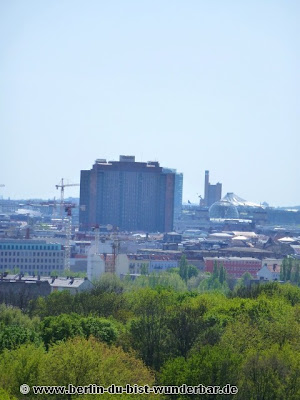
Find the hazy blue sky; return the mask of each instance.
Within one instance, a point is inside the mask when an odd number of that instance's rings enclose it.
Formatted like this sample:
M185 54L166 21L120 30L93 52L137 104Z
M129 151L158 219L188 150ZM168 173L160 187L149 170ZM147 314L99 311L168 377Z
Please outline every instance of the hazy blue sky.
M266 201L273 205L300 205L299 164L299 92L299 77L300 1L228 0L150 0L80 0L0 0L0 121L1 145L0 182L6 185L0 192L5 198L60 197L55 185L63 177L71 183L79 183L81 169L90 169L96 158L118 159L119 154L135 155L137 161L158 160L162 166L174 168L184 173L184 200L197 201L197 194L203 194L205 168L210 170L211 183L222 182L224 195L230 190L250 201L261 202ZM79 188L68 188L65 195L78 196Z

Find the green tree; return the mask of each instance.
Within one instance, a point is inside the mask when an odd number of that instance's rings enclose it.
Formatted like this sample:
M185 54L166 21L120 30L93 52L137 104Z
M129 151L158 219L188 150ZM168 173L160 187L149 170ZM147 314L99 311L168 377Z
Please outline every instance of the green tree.
M38 329L40 320L38 317L31 318L27 315L21 311L21 309L12 306L8 306L4 304L0 304L0 324L3 324L5 326L11 325L15 325L30 329L35 331Z
M30 313L33 317L33 315L37 315L42 318L48 316L52 316L59 315L63 313L70 313L74 311L74 301L75 297L69 291L65 290L63 291L57 291L53 292L45 298L41 297L31 302L30 307Z
M182 255L179 265L179 274L182 279L186 282L187 282L188 278L188 263L185 255Z
M169 291L165 290L158 291L146 288L130 294L132 307L135 317L130 323L129 333L130 332L132 346L147 365L152 367L158 370L167 357L168 351L170 345L169 338L169 330L167 324L167 308L171 303L173 297Z
M251 274L248 272L246 272L242 275L241 280L242 285L247 286L249 286L250 282L253 278Z
M280 274L280 278L282 281L286 281L287 271L287 258L285 257L282 262Z
M41 339L39 335L34 331L28 328L16 325L12 325L6 326L0 325L0 353L5 349L10 349L8 350L14 349L18 347L22 344L29 343L34 343L37 345L41 343Z
M111 344L116 341L118 334L118 330L116 326L113 322L103 318L88 317L86 318L80 318L80 321L83 331L85 337L88 338L92 336L106 343Z
M52 344L61 341L67 340L68 338L72 338L76 336L84 336L84 334L80 319L80 317L76 314L62 314L58 316L50 316L45 318L41 323L41 336L47 348Z
M6 391L4 389L0 388L0 399L3 400L17 400L17 398L11 395Z
M292 265L291 282L292 282L297 285L299 285L300 281L300 265L299 260L294 260L292 261Z
M219 266L217 261L215 260L213 264L213 272L212 274L213 278L217 279L219 276Z
M179 297L175 304L175 302L168 307L168 316L167 323L170 333L170 352L169 357L173 357L176 355L186 357L193 345L196 339L203 328L203 316L207 309L205 302L204 303L200 297L195 298L193 297Z
M148 265L146 263L142 263L140 270L141 274L144 275L148 275Z
M108 273L104 273L98 280L94 282L94 287L93 292L94 294L105 293L122 293L124 290L124 284L116 274Z
M226 276L227 274L226 270L222 264L219 270L219 281L221 284L222 286L226 280Z
M0 356L0 387L20 400L20 393L19 389L21 385L25 383L30 386L37 385L40 383L40 367L45 355L45 349L42 347L37 347L31 343L26 345L23 345L14 350L5 350ZM37 397L31 393L25 396L28 399L33 399Z
M131 354L125 353L122 349L99 342L93 338L87 339L77 337L49 347L48 353L44 348L31 345L22 345L18 349L10 351L6 350L0 355L0 384L4 400L14 400L14 396L20 400L19 386L25 383L30 386L37 385L52 385L67 386L71 383L76 386L84 386L92 383L106 387L112 384L124 386L128 383L132 384L153 386L154 382L154 377L150 370L143 365L142 361L137 359ZM90 399L91 395L58 395L52 394L53 400L69 400ZM118 396L106 394L92 395L95 400L119 398ZM140 399L159 399L159 396L150 395L139 395ZM38 398L32 391L26 395L26 399L31 400ZM121 399L136 399L137 395L122 395Z
M92 383L106 387L112 384L124 386L127 384L150 385L154 385L154 378L152 373L143 364L141 360L136 359L133 355L126 353L121 349L113 346L109 347L103 343L95 341L93 338L86 340L82 338L75 338L66 342L51 347L44 358L40 376L44 384L61 385L68 385L71 381L74 386L83 386ZM96 400L107 399L112 399L116 396L107 394L92 395ZM125 395L120 398L129 399L137 399L136 395ZM91 396L78 396L72 398L89 400ZM65 397L60 396L56 396L56 400L63 400ZM142 395L138 397L144 399L148 399L147 395ZM150 399L155 397L150 396Z
M91 336L110 344L116 341L118 333L117 327L113 322L103 318L88 316L90 317L84 317L74 313L70 314L71 315L63 314L56 316L45 317L41 324L41 336L47 348L51 344L66 340L78 336L82 336L87 338Z
M237 373L240 360L235 354L217 346L204 346L199 352L191 354L186 360L179 358L168 360L162 369L159 379L159 383L163 385L173 385L180 386L184 384L192 386L198 386L200 381L204 386L211 386L216 385L221 386L225 386L229 381L231 385L237 385L238 379ZM226 395L199 395L192 396L196 399L229 399L233 397ZM190 400L191 395L179 395L174 398ZM168 396L170 399L175 397Z
M300 360L299 353L295 352L288 346L280 349L275 344L272 348L258 352L254 350L248 354L240 370L239 392L238 399L249 400L255 399L274 400L295 400L300 398Z
M149 275L145 276L141 276L135 279L131 284L131 288L146 288L148 287L154 289L159 288L168 288L173 289L177 291L186 291L186 285L179 275L175 273L169 273L166 271L159 273L153 273Z
M179 274L182 279L187 283L188 279L193 278L191 277L197 276L199 272L197 268L193 265L189 265L188 263L185 255L182 255L179 265Z
M288 257L287 259L286 276L286 280L289 281L291 280L292 276L293 261L291 257Z

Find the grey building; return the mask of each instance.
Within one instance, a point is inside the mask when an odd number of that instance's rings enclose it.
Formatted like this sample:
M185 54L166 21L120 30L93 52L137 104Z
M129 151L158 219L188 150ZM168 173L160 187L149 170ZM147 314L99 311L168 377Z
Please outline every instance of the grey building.
M0 302L17 306L22 308L26 306L29 301L41 296L42 297L48 296L52 292L66 290L73 294L79 293L79 292L91 290L93 288L93 284L86 278L60 277L31 276L25 276L22 274L13 275L5 273L0 273Z
M61 244L55 243L48 243L42 240L24 240L2 239L0 242L0 272L19 270L17 271L24 274L49 275L54 271L58 273L64 269L64 248Z

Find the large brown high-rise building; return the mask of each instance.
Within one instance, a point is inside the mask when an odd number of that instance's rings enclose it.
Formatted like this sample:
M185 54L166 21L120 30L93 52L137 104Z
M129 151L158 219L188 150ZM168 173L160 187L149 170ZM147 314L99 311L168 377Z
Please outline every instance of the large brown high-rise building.
M175 173L164 172L157 162L135 162L135 156L120 156L119 161L109 161L97 159L91 170L81 170L80 193L80 208L79 221L81 230L90 230L93 226L110 224L124 231L166 232L173 230L174 198Z

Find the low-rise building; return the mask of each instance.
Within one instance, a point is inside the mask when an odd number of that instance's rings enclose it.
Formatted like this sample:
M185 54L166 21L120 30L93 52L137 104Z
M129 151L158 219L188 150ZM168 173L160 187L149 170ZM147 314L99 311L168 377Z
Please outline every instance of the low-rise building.
M109 254L105 253L101 254L96 254L92 251L88 253L87 266L87 277L91 280L99 279L102 274L107 273L114 273L119 276L128 274L130 271L130 265L128 256L125 254Z
M280 280L280 276L281 266L282 260L278 259L264 259L262 262L262 267L257 273L257 278L262 279L270 281L278 281Z
M145 273L160 272L172 268L178 267L178 261L177 257L173 255L153 254L132 254L128 255L129 261L129 267L130 273L136 274Z
M173 257L167 256L160 258L156 256L152 256L149 265L149 272L159 272L172 268L177 268L178 266L178 260L177 260Z
M29 301L41 296L44 297L55 291L59 291L68 290L72 295L83 291L91 290L93 288L93 284L86 278L62 277L32 276L25 276L22 274L13 275L4 273L0 273L0 302L15 305L22 308L27 305Z
M228 274L230 276L234 278L240 278L244 273L249 272L253 277L257 277L257 273L261 268L261 260L256 258L248 257L204 257L205 266L205 270L212 273L214 268L215 263L218 267L223 266Z

